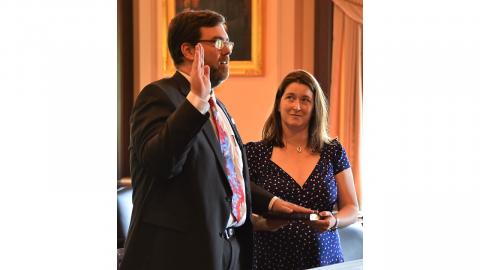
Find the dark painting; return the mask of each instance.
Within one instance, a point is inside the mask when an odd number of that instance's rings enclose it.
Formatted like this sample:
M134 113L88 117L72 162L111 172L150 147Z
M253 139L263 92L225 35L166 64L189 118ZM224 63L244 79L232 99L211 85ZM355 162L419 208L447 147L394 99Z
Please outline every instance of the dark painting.
M175 0L175 12L178 13L186 9L198 10L207 9L215 11L225 16L227 23L227 30L230 40L235 43L233 51L231 56L231 60L236 61L250 61L252 58L252 11L251 0Z

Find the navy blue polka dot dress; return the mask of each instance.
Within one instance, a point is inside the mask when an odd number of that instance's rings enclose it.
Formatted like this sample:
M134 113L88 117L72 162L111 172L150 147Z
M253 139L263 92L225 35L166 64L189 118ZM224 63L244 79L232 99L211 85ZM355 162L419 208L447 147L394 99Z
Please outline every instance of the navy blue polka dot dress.
M322 149L319 161L305 183L303 187L299 186L291 176L271 160L273 146L260 142L251 142L246 145L248 163L251 180L275 195L287 201L312 209L323 211L331 211L337 200L337 187L334 175L350 167L344 148L336 139L331 144L325 144ZM302 221L295 221L274 232L257 231L254 235L254 268L263 270L272 269L278 270L283 269L305 269L337 263L344 261L337 230L318 233Z

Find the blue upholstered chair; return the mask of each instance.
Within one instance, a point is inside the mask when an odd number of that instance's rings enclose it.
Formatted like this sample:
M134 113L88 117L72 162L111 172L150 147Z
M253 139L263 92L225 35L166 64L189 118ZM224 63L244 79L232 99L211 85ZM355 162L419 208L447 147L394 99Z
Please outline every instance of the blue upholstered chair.
M359 222L354 223L349 226L339 229L340 240L343 251L345 261L349 261L353 260L362 259L363 257L363 225Z
M132 204L132 187L121 187L117 189L117 208L119 228L126 239L130 222L133 205Z
M123 248L125 240L127 235L131 217L132 207L133 209L132 200L132 188L128 187L121 187L117 189L117 251L117 270L123 258L124 254L124 250Z

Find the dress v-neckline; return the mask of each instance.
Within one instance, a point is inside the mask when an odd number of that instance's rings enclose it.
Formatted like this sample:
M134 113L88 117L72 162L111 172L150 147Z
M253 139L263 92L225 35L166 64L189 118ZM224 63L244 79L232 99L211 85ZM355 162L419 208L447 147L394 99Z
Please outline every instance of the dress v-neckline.
M313 168L310 173L306 179L303 183L303 185L300 185L298 181L294 178L284 169L278 164L272 160L273 150L273 146L271 146L270 149L269 157L268 159L271 163L272 164L279 169L290 178L290 180L294 182L299 188L303 190L310 179L314 173L321 160L322 156L323 155L321 155L313 167Z

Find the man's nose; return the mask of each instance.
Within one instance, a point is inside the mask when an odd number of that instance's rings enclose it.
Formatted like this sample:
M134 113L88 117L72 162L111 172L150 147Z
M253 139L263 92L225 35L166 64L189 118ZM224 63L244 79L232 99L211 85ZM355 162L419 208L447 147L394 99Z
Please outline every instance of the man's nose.
M231 55L233 50L233 47L225 46L224 46L221 51L223 55Z

